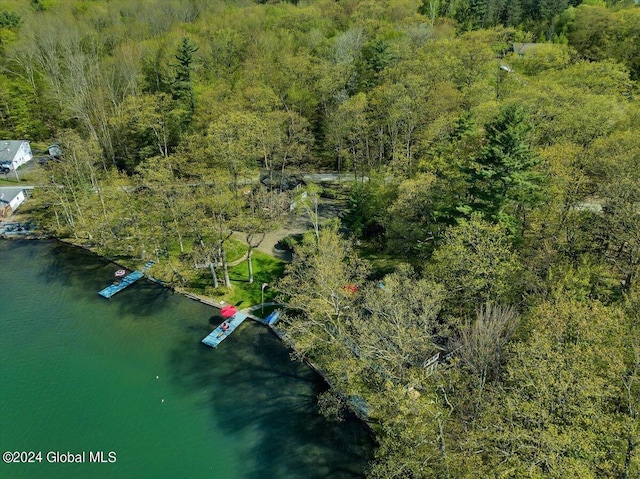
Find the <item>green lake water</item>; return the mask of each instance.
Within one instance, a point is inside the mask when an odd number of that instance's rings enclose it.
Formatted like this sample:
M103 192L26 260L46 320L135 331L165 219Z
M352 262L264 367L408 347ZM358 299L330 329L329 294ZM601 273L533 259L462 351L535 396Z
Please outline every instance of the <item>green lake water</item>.
M182 297L144 279L107 301L96 293L110 282L116 266L80 249L53 241L0 241L0 451L41 451L42 462L23 464L0 463L0 478L11 478L226 479L361 478L373 445L363 425L355 420L332 424L317 414L316 395L325 388L317 375L301 364L289 361L289 352L267 328L248 320L215 350L199 343L221 320L216 309ZM84 454L84 463L51 463L46 459L49 452ZM115 458L115 462L90 462L89 453L104 452L104 461Z

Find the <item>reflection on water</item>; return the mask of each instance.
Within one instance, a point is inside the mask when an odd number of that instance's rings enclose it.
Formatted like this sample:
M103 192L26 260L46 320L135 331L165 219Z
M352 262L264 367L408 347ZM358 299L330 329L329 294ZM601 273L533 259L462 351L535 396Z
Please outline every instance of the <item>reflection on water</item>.
M182 297L144 280L106 301L96 293L109 282L116 268L89 253L57 242L0 241L0 450L94 450L117 451L116 464L0 464L0 478L78 477L157 478L327 478L360 478L373 446L366 430L357 420L336 425L317 415L316 396L325 387L316 375L301 364L290 362L287 349L265 327L248 321L215 351L199 342L220 320L215 309Z

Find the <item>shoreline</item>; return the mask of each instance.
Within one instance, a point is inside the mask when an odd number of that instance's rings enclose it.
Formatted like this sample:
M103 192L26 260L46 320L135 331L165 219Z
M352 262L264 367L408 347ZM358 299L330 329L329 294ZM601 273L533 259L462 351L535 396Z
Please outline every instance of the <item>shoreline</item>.
M378 444L377 433L363 411L359 410L355 403L341 391L337 389L323 370L307 358L303 357L298 359L318 375L327 386L335 391L345 402L350 413L365 425L375 443ZM25 234L6 235L0 234L0 239L15 240L53 240L73 247L77 247L89 252L121 268L132 269L111 258L97 253L88 247L57 237L41 233ZM158 285L184 297L221 310L227 303L221 302L209 297L190 292L178 287L174 287L161 280L145 274L144 278ZM290 352L296 353L295 342L282 330L265 323L264 319L247 312L248 318L267 327L281 342ZM253 305L243 309L248 310L261 305Z

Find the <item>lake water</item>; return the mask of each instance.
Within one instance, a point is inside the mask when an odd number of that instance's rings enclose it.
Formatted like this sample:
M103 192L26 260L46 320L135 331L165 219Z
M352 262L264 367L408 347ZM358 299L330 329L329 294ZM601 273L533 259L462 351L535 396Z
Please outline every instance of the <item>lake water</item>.
M372 443L363 425L355 420L334 425L317 414L316 395L325 388L317 375L301 364L289 361L288 351L266 327L247 321L215 350L199 343L221 320L216 309L179 296L144 279L108 300L96 295L110 280L117 267L90 253L55 241L0 241L0 451L41 451L43 461L25 464L0 464L0 478L14 478L223 479L360 478L372 451ZM80 463L54 463L67 453L79 454ZM89 462L101 458L96 452L104 452L103 462Z

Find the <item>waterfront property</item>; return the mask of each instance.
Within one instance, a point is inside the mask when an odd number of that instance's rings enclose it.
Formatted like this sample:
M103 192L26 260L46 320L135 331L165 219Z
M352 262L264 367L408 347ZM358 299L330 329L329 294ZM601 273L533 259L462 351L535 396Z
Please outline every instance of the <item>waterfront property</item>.
M42 450L43 463L0 464L2 479L136 478L245 479L273 478L282 479L360 479L374 448L368 429L358 421L331 422L318 413L316 396L327 389L321 378L299 361L291 362L288 350L267 328L245 321L231 344L217 352L201 345L200 340L211 330L210 321L219 317L220 310L151 283L118 301L106 301L96 294L101 284L119 268L86 251L55 241L0 241L0 265L12 274L0 274L0 290L8 292L0 302L0 425L0 450ZM47 463L45 452L86 453L86 463ZM112 463L90 463L89 451L116 452L117 461Z
M26 194L24 188L20 187L0 187L0 219L8 217L17 210L17 208L26 200Z
M29 141L25 140L0 140L0 166L1 172L6 172L14 170L31 160L33 157Z

